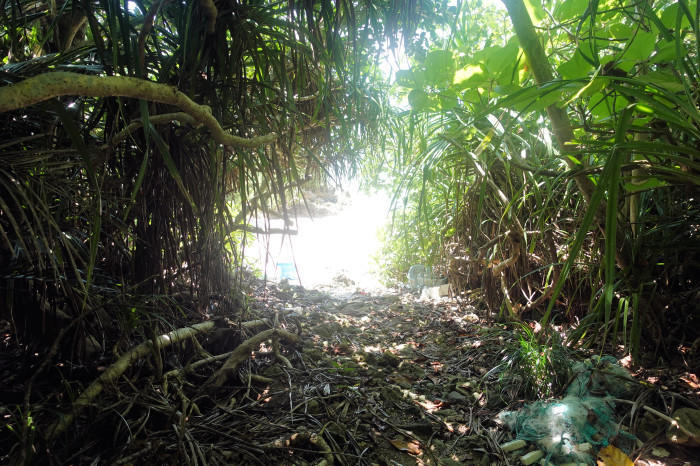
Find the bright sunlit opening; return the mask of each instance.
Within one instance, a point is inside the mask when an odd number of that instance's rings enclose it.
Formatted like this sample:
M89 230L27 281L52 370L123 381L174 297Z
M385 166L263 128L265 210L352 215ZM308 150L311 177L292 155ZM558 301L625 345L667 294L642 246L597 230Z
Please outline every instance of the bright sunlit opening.
M367 194L353 187L347 191L334 194L336 200L324 204L330 212L311 217L302 209L291 228L297 230L297 235L270 234L269 240L263 235L258 235L255 261L258 268L266 272L268 279L277 280L286 278L292 284L300 284L307 288L316 288L322 286L340 286L370 290L381 288L377 271L372 258L377 254L381 246L378 235L379 231L390 219L389 207L390 197L381 192ZM282 227L282 220L271 220L271 228Z

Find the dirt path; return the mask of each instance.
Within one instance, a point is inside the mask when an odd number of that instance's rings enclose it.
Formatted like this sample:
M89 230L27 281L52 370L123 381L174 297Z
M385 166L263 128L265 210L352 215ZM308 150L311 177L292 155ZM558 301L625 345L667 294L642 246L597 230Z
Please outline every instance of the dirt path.
M297 288L260 298L259 304L270 306L270 301L294 310L287 318L301 322L305 344L299 354L302 364L289 371L273 365L262 374L282 383L271 386L269 403L276 410L293 412L296 417L279 412L279 424L286 424L289 432L317 432L322 425L328 449L340 464L414 464L421 461L430 464L488 464L498 459L496 446L504 437L504 432L485 420L493 417L498 395L489 393L482 385L481 378L493 364L502 343L497 336L481 334L477 315L452 304L437 305L417 302L410 294L374 296L356 293L339 300L315 291L304 291ZM314 447L299 444L300 452L309 448L307 460L312 461ZM485 345L496 351L484 352Z

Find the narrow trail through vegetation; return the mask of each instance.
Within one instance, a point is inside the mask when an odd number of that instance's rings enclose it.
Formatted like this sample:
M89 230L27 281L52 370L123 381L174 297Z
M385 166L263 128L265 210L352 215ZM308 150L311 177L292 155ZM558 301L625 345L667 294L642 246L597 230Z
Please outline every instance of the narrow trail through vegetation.
M697 418L684 422L676 434L691 431L683 442L675 441L667 420L640 414L647 403L681 401L698 407L698 396L693 394L692 374L668 368L638 371L632 380L622 369L628 404L618 402L609 426L595 420L593 400L613 393L600 379L612 367L588 353L567 348L557 335L538 334L524 324L500 323L466 299L419 300L414 292L372 294L339 285L329 293L250 278L245 305L213 300L205 315L193 313L179 325L197 332L180 339L176 330L160 342L161 373L148 341L121 355L136 354L112 377L118 362L106 368L100 360L82 367L50 366L33 389L36 397L59 407L58 418L52 409L39 414L37 421L46 426L50 418L58 419L48 435L62 440L45 451L55 464L178 464L184 460L189 464L393 464L526 464L526 455L539 455L543 442L528 442L513 450L511 441L517 433L509 431L503 412L516 413L537 400L562 399L581 374L574 364L590 360L583 384L592 391L584 421L591 429L586 438L620 443L632 428L647 441L627 441L627 449L639 464L694 464L692 446L698 439ZM26 353L18 349L3 356L1 375L11 388L4 393L20 397L23 377L41 361L25 362ZM81 405L77 402L95 386L101 379L105 390ZM215 386L210 383L228 364L231 368ZM557 423L552 432L560 437L567 430ZM54 426L73 416L60 433ZM628 464L618 458L601 464ZM5 345L13 343L4 329ZM606 437L613 425L615 437Z

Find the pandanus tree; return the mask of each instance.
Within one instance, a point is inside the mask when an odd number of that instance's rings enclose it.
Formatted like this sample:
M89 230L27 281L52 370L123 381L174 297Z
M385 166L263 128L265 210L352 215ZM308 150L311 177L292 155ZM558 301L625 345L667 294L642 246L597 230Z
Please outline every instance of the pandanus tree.
M203 310L211 296L231 290L230 270L256 210L289 203L291 193L302 184L348 169L355 147L370 145L383 109L377 70L371 61L382 55L385 44L400 40L401 32L411 35L421 15L433 15L432 9L405 4L314 1L273 3L267 2L208 1L182 2L162 0L154 2L2 2L0 116L2 120L0 234L4 302L19 326L38 324L48 314L70 317L135 294L151 296L190 290ZM128 321L146 309L122 303Z
M314 0L281 2L249 1L19 1L0 1L0 312L22 344L31 344L44 363L27 375L26 395L20 405L23 454L30 455L32 384L57 355L78 363L114 347L120 351L146 339L158 348L158 335L181 319L202 318L215 300L239 320L245 311L234 280L247 230L256 230L255 214L273 207L282 212L300 187L353 168L353 156L373 143L383 109L382 85L374 62L388 46L411 36L421 18L432 18L436 9L428 2L365 2ZM162 371L162 360L153 352L157 371Z

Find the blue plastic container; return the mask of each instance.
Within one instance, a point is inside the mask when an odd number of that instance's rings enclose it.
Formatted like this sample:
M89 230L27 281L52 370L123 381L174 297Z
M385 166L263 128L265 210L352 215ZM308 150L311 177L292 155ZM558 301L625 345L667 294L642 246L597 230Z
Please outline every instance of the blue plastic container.
M279 278L280 281L286 279L290 281L297 280L297 276L294 264L289 262L284 262L282 263L277 263L277 266Z

